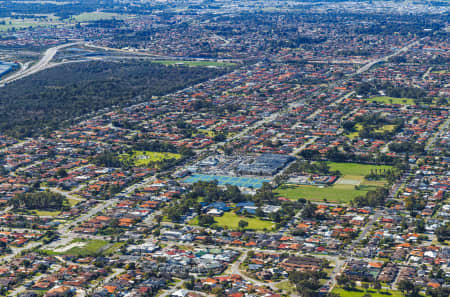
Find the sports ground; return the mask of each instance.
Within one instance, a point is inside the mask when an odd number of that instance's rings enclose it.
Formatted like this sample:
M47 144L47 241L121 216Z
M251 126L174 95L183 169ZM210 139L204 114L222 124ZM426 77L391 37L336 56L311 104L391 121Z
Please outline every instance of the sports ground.
M241 177L236 177L226 176L214 175L196 174L191 176L184 179L184 182L189 183L194 183L198 181L212 181L217 180L219 185L227 185L225 184L234 185L239 187L254 188L261 188L264 182L268 182L271 180L251 178Z

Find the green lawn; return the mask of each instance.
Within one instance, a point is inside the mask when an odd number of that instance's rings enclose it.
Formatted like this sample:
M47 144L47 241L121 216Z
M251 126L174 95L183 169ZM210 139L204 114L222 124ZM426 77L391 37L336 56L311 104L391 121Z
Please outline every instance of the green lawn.
M102 252L102 254L107 255L109 255L113 253L127 243L123 242L118 242L111 245L106 249Z
M371 169L382 169L380 170L387 169L392 169L392 166L384 165L371 165L355 163L344 163L328 162L329 167L330 166L331 170L338 170L340 171L342 175L360 176L364 176L370 174Z
M414 99L408 98L397 98L385 96L381 96L377 97L371 98L365 100L372 102L377 102L386 104L400 104L415 105ZM391 102L392 99L392 103Z
M206 66L223 67L234 66L237 64L233 63L226 62L208 61L195 61L175 60L156 60L153 62L168 65L173 65L182 64L188 66L196 67L197 66Z
M275 192L278 196L287 198L293 200L297 200L301 198L314 201L324 201L324 199L331 202L338 202L345 203L349 202L358 196L362 196L371 190L375 190L377 186L383 186L386 182L385 180L371 181L364 180L364 176L370 174L371 170L376 169L391 169L393 166L380 165L382 166L353 163L345 163L327 162L331 170L333 171L337 170L341 172L342 176L335 184L329 187L321 187L310 185L294 185L286 184L279 187ZM340 183L338 182L345 179L346 183ZM359 185L359 189L355 189L355 185Z
M67 198L67 200L71 207L72 207L81 202L80 200L70 199L72 198Z
M93 240L89 240L75 239L69 244L80 243L85 243L85 246L73 247L66 251L62 251L60 252L52 250L43 250L46 254L51 255L63 255L86 256L93 256L97 255L98 251L108 245L108 242L104 240L99 240L95 239ZM110 250L114 245L105 251L112 251ZM118 248L118 246L115 247Z
M162 161L168 159L180 159L182 155L173 153L165 152L161 152L139 151L133 151L133 153L131 154L122 154L120 157L122 160L132 158L134 161L135 166L146 166L154 162L157 162Z
M286 293L291 294L295 293L296 291L295 285L294 285L288 280L284 281L283 281L276 284L275 287L279 289L284 290Z
M56 216L60 214L62 212L60 211L53 211L37 210L30 210L34 215L43 216Z
M354 131L346 134L346 136L350 138L351 139L353 139L359 136L359 132L363 129L363 127L360 123L356 123L354 127Z
M382 133L386 131L393 131L395 127L395 125L383 125L383 126L377 129L375 129L375 132L380 133Z
M195 136L199 134L204 134L211 138L215 136L217 134L213 131L204 129L198 129L197 131L199 132L196 134L194 134Z
M18 18L18 19L6 17L0 19L1 22L4 22L4 24L0 24L0 31L7 31L13 29L13 28L17 30L25 28L43 26L48 26L52 25L59 26L63 24L63 23L59 21L59 18L53 15L49 14L46 19L32 18Z
M380 293L374 290L370 289L366 292L365 290L360 288L354 291L347 291L341 288L336 288L331 292L339 294L342 297L361 297L367 293L371 295L373 297L403 297L403 294L399 291L389 291L381 290Z
M214 226L231 229L239 229L238 224L240 220L248 221L248 227L245 229L262 230L270 230L274 227L274 223L270 221L265 221L258 218L251 218L240 216L233 212L226 212L220 217L214 217L216 222ZM195 225L199 224L198 223L198 219L194 218L189 224Z
M449 72L446 70L438 70L436 71L432 71L432 73L439 74L445 74Z
M323 201L325 197L329 202L338 202L345 203L349 202L358 196L362 196L366 194L369 190L375 190L376 187L372 186L360 186L361 189L357 190L355 188L353 185L337 184L330 187L321 187L306 185L293 185L285 184L276 189L275 192L278 196L287 198L293 200L297 200L301 198L314 201Z

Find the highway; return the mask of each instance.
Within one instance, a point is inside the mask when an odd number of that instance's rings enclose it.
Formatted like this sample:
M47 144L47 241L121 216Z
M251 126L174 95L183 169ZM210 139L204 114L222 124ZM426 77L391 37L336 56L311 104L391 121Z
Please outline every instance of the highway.
M368 70L373 66L378 63L382 62L386 62L391 58L407 51L413 46L417 45L420 41L424 39L423 37L422 39L415 41L405 46L394 52L394 53L383 57L372 61L362 67L357 70L355 74L360 74Z
M28 76L46 69L51 66L50 62L54 57L59 50L68 47L73 46L81 42L72 42L74 43L69 43L53 47L46 50L40 60L36 63L28 68L24 68L0 81L0 88L6 84L10 83Z
M117 203L121 200L117 197L100 203L81 216L67 224L61 225L58 231L64 237L59 240L45 246L52 247L67 244L80 235L70 231L70 229L94 216ZM56 46L46 50L41 59L35 64L25 69L20 70L0 82L0 86L17 80L54 66L51 62L54 57L60 49L72 46L80 43L78 42ZM391 57L401 54L420 42L420 39L403 47L392 54L370 62L359 69L353 74L346 78L348 79L354 75L362 73L368 70L376 64L382 61L386 61ZM237 139L247 134L252 130L275 119L287 109L281 111L273 114L245 128L239 133L221 144L229 143L232 140ZM372 215L369 221L363 229L359 237L347 249L350 255L354 248L366 235L371 230L373 225L383 213L380 209ZM332 288L335 284L335 276L339 273L345 261L337 256L324 256L319 257L329 259L335 261L335 268L332 273L330 282ZM268 285L249 278L240 272L239 266L247 255L244 253L231 267L232 273L243 275L243 278L259 285ZM123 195L129 195L136 189L155 180L155 176L151 176L140 182L130 186L124 191ZM13 249L13 253L3 258L3 261L8 261L24 250L42 245L38 242L34 242L22 248ZM353 91L344 95L336 101L330 104L334 106L341 101L353 95ZM182 286L185 281L181 281L177 286L166 292L161 296L166 296ZM294 155L309 144L314 142L315 138L312 138L302 146L294 151ZM394 195L402 183L398 183L391 191L390 196ZM57 190L55 191L73 199L76 198L65 192ZM146 224L151 222L154 217L154 214L145 220ZM309 117L312 118L323 110L319 109ZM229 247L234 249L246 252L243 248ZM121 273L121 270L116 270L113 276ZM275 284L268 284L273 290ZM17 293L24 289L20 287ZM301 102L306 99L303 98L299 100ZM336 84L333 84L327 87L332 87ZM348 255L347 260L352 259ZM253 251L260 251L258 248ZM447 127L449 122L447 121Z

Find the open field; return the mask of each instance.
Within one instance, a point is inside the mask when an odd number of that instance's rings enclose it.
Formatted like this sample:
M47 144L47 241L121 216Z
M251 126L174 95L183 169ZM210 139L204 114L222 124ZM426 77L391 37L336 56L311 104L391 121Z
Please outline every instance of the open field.
M31 210L31 213L35 215L42 216L56 216L60 214L62 212L60 211L53 211L37 210Z
M77 204L81 202L78 200L73 199L69 198L67 198L67 200L71 207L76 205Z
M217 134L213 131L204 129L198 129L197 132L198 130L198 134L204 134L208 136L209 137L213 137Z
M42 250L46 253L50 255L66 255L85 256L89 256L96 255L100 250L108 245L108 242L104 240L100 240L94 239L95 240L90 240L74 239L69 245L70 248L59 247L53 250ZM110 251L109 247L106 251Z
M323 201L325 197L329 202L338 202L345 203L349 202L355 198L355 197L364 195L370 190L375 190L375 186L360 186L360 190L356 190L354 185L344 184L336 184L332 186L328 187L322 187L306 185L292 185L286 184L281 186L275 190L275 194L278 196L287 198L293 200L297 200L301 198L314 201Z
M413 105L415 104L414 99L408 98L397 98L385 96L379 96L381 97L376 97L368 99L365 100L372 102L377 102L386 104L400 104ZM392 103L391 102L392 99Z
M44 15L48 18L10 18L8 17L0 18L0 31L6 31L16 29L16 30L26 28L32 27L49 26L59 26L64 24L55 16L50 14L48 15Z
M131 159L134 161L134 165L137 166L146 166L152 163L157 162L158 162L169 159L180 159L182 155L173 153L165 152L161 152L139 151L133 151L133 153L131 154L123 154L119 157L123 160L127 159Z
M87 12L79 15L73 16L73 20L80 22L85 22L103 20L119 19L123 19L127 17L127 16L119 14L114 13L98 12Z
M389 291L381 290L380 293L374 290L369 289L367 292L363 289L359 289L352 291L347 291L341 288L336 288L331 292L339 294L342 297L361 297L367 293L368 293L373 297L401 297L404 295L399 291Z
M185 65L193 67L200 66L222 67L227 67L237 65L234 63L223 62L211 61L195 61L175 60L156 60L153 62L168 65Z
M432 71L432 73L437 74L443 74L450 73L446 70L435 70L437 71Z
M351 139L352 139L356 138L359 134L359 133L363 128L363 126L361 124L357 123L354 127L354 131L346 134L345 135Z
M231 229L239 229L238 223L241 220L247 221L249 226L244 229L262 230L267 229L265 230L270 230L274 227L274 223L270 221L265 221L258 218L251 218L240 216L233 212L226 212L220 217L213 217L217 223L214 224L214 226ZM195 225L199 224L198 223L198 219L194 218L189 224Z
M370 174L371 169L382 169L380 170L387 169L392 169L392 166L384 165L370 165L366 164L350 163L344 163L328 162L329 167L330 166L331 170L336 170L340 171L342 175L360 176L364 176Z
M326 200L332 202L348 203L356 197L365 195L368 191L377 189L376 187L385 185L386 181L387 180L383 179L372 181L367 180L363 177L369 174L375 169L380 170L393 168L392 166L382 165L372 165L353 163L347 163L327 162L333 172L337 170L343 175L331 186L300 185L286 184L282 185L275 190L275 192L278 196L287 198L293 200L297 200L301 198L314 201L322 201ZM358 189L354 188L358 185Z
M393 131L395 127L395 125L383 125L383 126L377 129L375 129L375 132L380 133L382 133L386 131Z
M284 281L282 281L276 284L275 286L278 288L283 290L289 294L292 294L296 292L296 289L294 284L293 284L288 280Z

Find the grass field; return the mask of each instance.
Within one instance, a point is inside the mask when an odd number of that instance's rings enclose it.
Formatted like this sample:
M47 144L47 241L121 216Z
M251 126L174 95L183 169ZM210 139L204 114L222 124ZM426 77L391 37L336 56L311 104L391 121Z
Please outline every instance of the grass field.
M113 253L119 249L121 247L127 243L123 242L116 242L111 245L106 249L103 251L102 252L103 255L108 255Z
M437 74L445 74L449 72L446 70L438 70L436 71L432 71L432 73Z
M127 16L114 13L98 12L87 12L72 17L74 21L81 22L85 22L102 20L121 19L126 18Z
M386 180L369 181L364 178L364 176L370 174L371 169L391 169L393 166L377 165L370 165L354 163L345 163L327 162L332 171L340 171L342 175L340 179L334 184L328 187L320 187L312 185L302 185L284 184L277 188L275 192L278 196L287 198L293 200L297 200L301 198L314 201L324 201L324 199L331 202L336 202L345 203L349 202L358 196L362 196L371 190L375 190L377 186L383 186L386 182ZM355 185L359 185L359 189L355 189Z
M288 280L284 281L282 281L276 284L275 286L276 288L284 290L286 293L291 294L295 293L296 291L295 285L293 284Z
M63 255L86 256L93 256L99 253L101 249L105 248L108 244L108 242L104 240L100 240L94 239L95 240L90 240L74 239L69 245L80 243L85 245L81 246L76 246L69 249L65 251L60 251L62 252L51 250L43 250L46 254L51 255ZM109 248L104 251L112 252L111 248L115 245L114 244Z
M351 139L354 139L359 136L359 132L363 129L363 126L361 124L357 123L354 128L354 131L349 133L347 133L344 135ZM386 125L374 130L374 131L378 133L382 133L386 131L392 131L395 127L395 125Z
M57 216L62 212L59 210L53 211L43 210L33 209L35 210L30 210L31 213L35 215L42 216ZM77 200L68 198L66 204L72 207L79 203L81 201Z
M120 157L122 160L132 158L134 161L135 166L146 166L152 163L162 161L168 159L180 159L182 155L178 154L165 152L160 152L140 151L133 151L133 153L131 154L122 154Z
M347 291L341 288L336 288L331 292L339 294L342 297L361 297L367 293L371 295L373 297L403 297L403 294L399 291L389 291L381 290L379 294L377 291L376 291L369 289L367 292L363 289L358 289L354 291Z
M37 210L31 210L31 213L35 214L33 215L44 216L56 216L60 214L62 212L60 211L53 211Z
M364 176L370 174L371 169L382 169L380 170L387 169L392 169L392 166L384 165L372 165L353 163L344 163L328 162L329 167L330 166L331 170L338 170L340 171L342 175L360 176Z
M231 229L239 229L238 223L241 220L247 221L249 226L244 229L261 230L270 230L274 227L274 223L270 221L265 221L258 218L251 218L240 216L233 212L226 212L220 217L213 217L217 223L214 224L214 226ZM198 223L198 219L194 218L189 224L195 225L199 224Z
M13 28L17 30L20 29L32 27L47 26L54 25L58 26L63 24L56 16L49 14L46 19L42 18L21 18L17 19L8 17L0 18L0 31L5 31L12 30Z
M354 129L355 131L348 133L345 135L351 139L353 139L359 136L359 132L363 129L363 126L361 124L357 123L356 125L355 123Z
M414 99L408 98L397 98L385 96L379 96L381 97L376 97L368 99L365 100L372 102L377 102L386 104L398 104L415 105ZM392 99L392 103L391 102Z
M156 60L155 63L158 63L166 65L176 65L180 64L193 67L200 66L206 66L223 67L234 66L237 64L225 62L207 61L195 61L175 60Z
M386 131L393 131L395 127L395 125L383 125L383 126L377 129L375 129L375 132L380 133L382 133Z
M217 134L213 131L204 129L198 129L198 134L204 134L211 138L215 136Z
M297 200L301 198L313 201L323 201L325 197L329 202L338 202L345 203L349 202L358 196L362 196L366 194L369 190L373 190L377 187L371 186L360 186L361 190L356 190L353 185L342 185L338 184L330 187L325 187L321 188L316 186L304 185L290 185L286 184L277 188L275 192L277 196L284 197L293 200Z
M81 202L80 200L70 199L72 198L67 198L67 200L71 207L76 205L77 204Z

